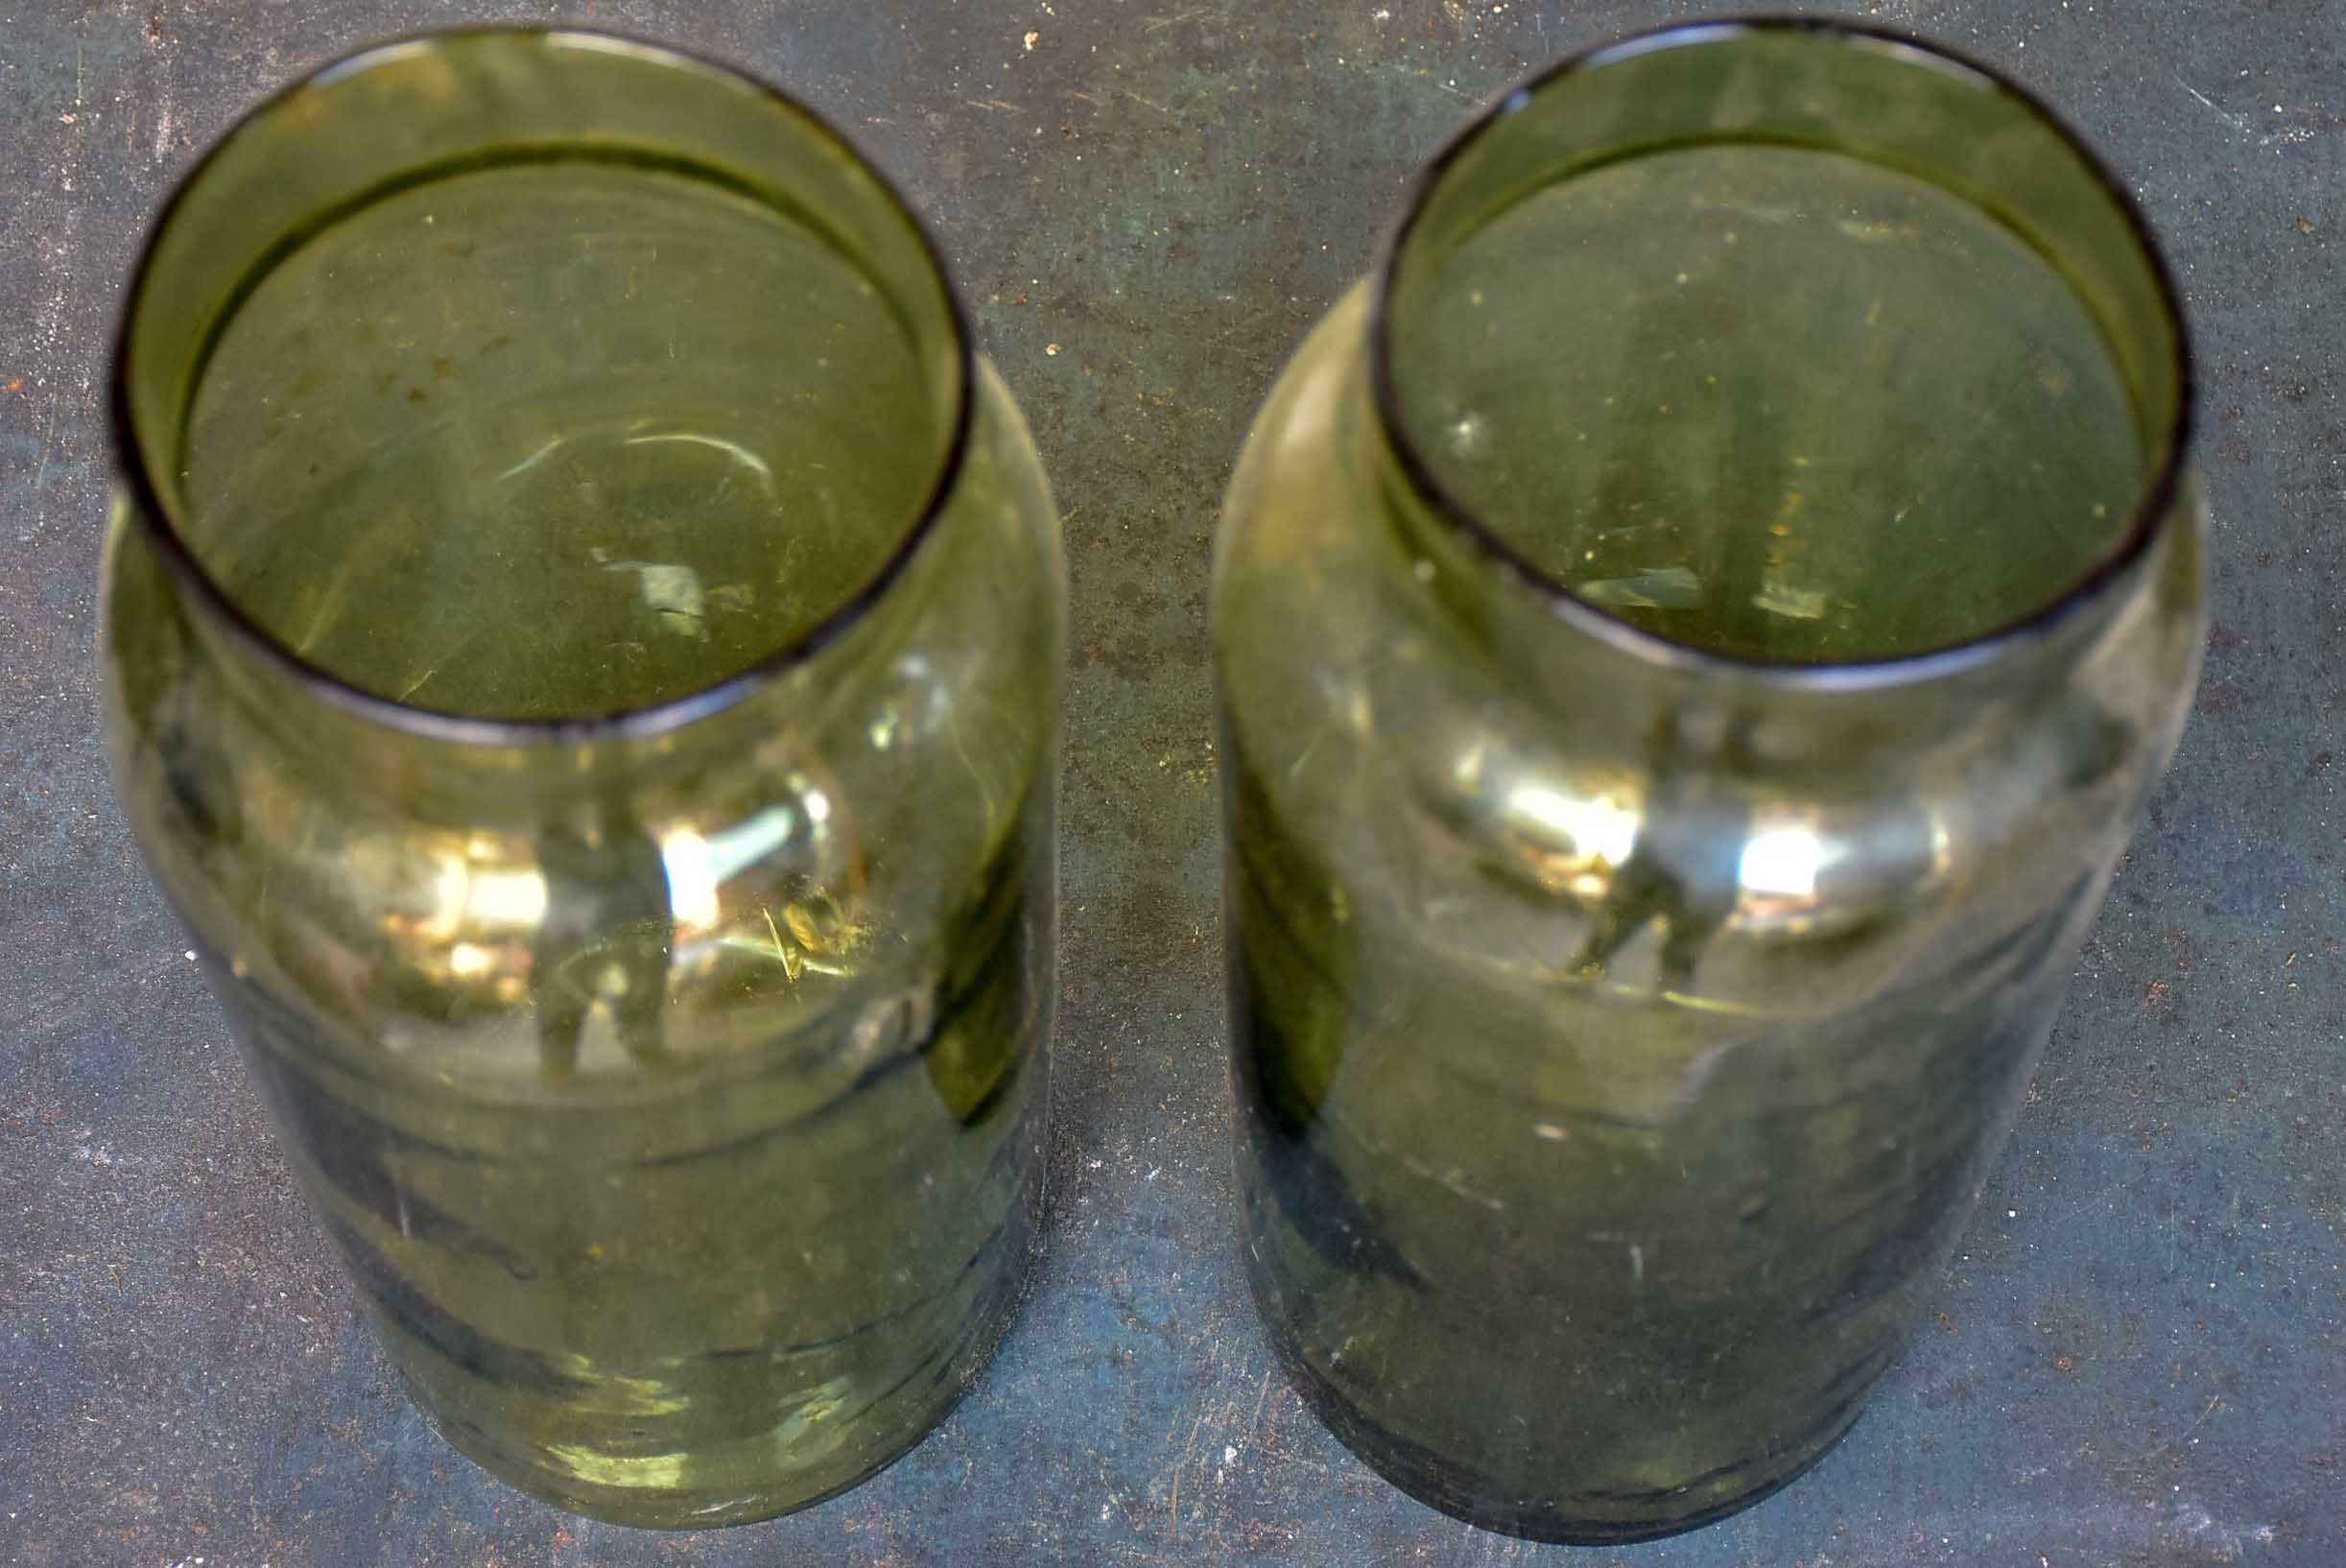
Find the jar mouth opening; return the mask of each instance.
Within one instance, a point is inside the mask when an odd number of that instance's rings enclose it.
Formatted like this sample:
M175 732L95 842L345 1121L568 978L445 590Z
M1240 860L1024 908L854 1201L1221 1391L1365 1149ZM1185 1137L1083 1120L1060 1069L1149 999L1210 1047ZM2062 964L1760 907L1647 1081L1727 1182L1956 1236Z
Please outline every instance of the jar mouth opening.
M148 230L130 278L109 370L108 417L131 522L185 594L245 652L305 693L370 725L438 742L479 748L569 748L658 738L723 712L815 658L864 620L903 575L955 496L973 439L977 377L966 308L933 234L901 191L828 120L778 87L744 69L685 50L597 28L487 25L432 30L368 44L305 72L244 111L178 181ZM141 375L152 375L139 349L166 248L224 156L295 111L303 95L354 81L374 69L440 49L502 45L587 51L690 75L746 95L772 120L775 136L809 144L837 161L858 195L874 200L908 249L898 260L926 295L917 307L934 318L931 342L910 344L936 398L919 418L935 431L933 472L861 580L829 600L821 613L737 668L686 691L604 711L539 717L500 717L434 708L373 691L309 656L256 616L204 560L180 527L186 498L164 463L167 448L184 463L185 411L160 427L142 397ZM168 395L191 401L211 347L242 302L242 288L191 335L204 344L184 385L170 385ZM266 236L239 270L255 281L278 262ZM515 162L562 157L573 150L558 140L525 148ZM811 217L785 187L765 192L793 216ZM354 187L340 196L355 209L380 193ZM298 233L274 239L285 249ZM580 141L586 156L604 155Z
M1933 678L2002 656L2019 645L2039 640L2094 604L2149 552L2173 511L2185 480L2194 406L2190 343L2173 277L2142 211L2104 162L2047 104L1992 69L1952 50L1890 30L1828 18L1760 16L1674 25L1599 44L1536 71L1469 120L1419 171L1375 262L1369 288L1368 381L1377 428L1409 498L1482 566L1535 595L1554 616L1615 648L1657 666L1806 689L1870 689ZM1410 418L1396 344L1404 270L1428 244L1429 214L1463 163L1491 143L1523 111L1609 65L1755 38L1799 40L1804 47L1864 51L1899 67L1931 72L1991 96L2043 136L2107 202L2145 280L2163 342L2146 372L2161 390L2154 428L2145 431L2140 476L2123 520L2106 548L2074 576L2051 583L2035 607L1955 639L1878 656L1803 660L1769 658L1704 645L1638 624L1585 596L1513 542L1447 482ZM1767 145L1770 138L1726 129L1704 137L1607 150L1551 178L1566 181L1672 147Z

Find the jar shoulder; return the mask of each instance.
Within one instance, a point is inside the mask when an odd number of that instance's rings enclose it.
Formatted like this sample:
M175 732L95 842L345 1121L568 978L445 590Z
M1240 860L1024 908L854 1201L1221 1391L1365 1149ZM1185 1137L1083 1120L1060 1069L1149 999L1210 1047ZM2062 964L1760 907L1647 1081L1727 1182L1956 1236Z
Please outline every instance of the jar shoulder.
M1364 302L1357 293L1339 306L1295 357L1252 433L1221 518L1214 599L1216 670L1229 794L1243 865L1340 912L1357 940L1450 946L1465 973L1494 965L1569 982L1604 969L1668 990L1701 967L1706 993L1779 1002L1825 969L1860 987L1989 945L2053 906L2091 905L2152 783L2171 753L2193 690L2204 628L2204 506L2190 487L2143 563L2061 644L1957 682L1792 701L1761 681L1665 679L1592 638L1531 640L1496 614L1476 626L1446 608L1393 528L1363 452Z
M365 760L344 754L280 693L255 682L216 634L206 636L132 517L118 510L109 533L102 589L107 721L119 795L158 883L232 982L267 992L360 1052L461 1042L474 1064L502 1055L516 1075L534 1071L540 1043L524 1014L544 1008L550 976L581 1010L625 1016L611 997L655 989L667 1001L669 1048L727 1050L888 981L881 969L944 965L954 931L1001 900L1047 832L1065 590L1056 521L1031 438L1000 381L986 368L960 475L926 542L855 629L783 682L708 722L718 730L583 766L584 777L559 780L544 771L433 777L434 762L381 735Z

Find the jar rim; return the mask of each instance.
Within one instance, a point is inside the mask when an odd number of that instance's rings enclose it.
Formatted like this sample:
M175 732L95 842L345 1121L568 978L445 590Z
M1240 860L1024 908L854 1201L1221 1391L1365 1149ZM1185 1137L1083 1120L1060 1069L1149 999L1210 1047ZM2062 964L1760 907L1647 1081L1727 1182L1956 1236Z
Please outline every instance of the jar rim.
M756 73L694 51L611 30L585 26L485 24L422 30L374 40L303 71L241 112L177 181L148 229L130 275L109 368L108 422L132 517L173 580L250 653L306 692L363 721L423 739L479 748L570 747L655 739L717 715L811 661L858 624L896 582L933 532L960 485L975 432L976 367L967 310L936 238L900 188L826 117ZM741 669L670 698L599 713L553 718L499 718L421 707L367 690L307 657L259 622L203 564L171 518L131 410L133 326L163 240L178 211L222 152L313 87L327 85L421 48L495 40L533 46L582 46L616 51L664 67L703 73L746 89L837 153L898 216L936 282L952 359L942 450L936 472L896 540L866 577L816 622Z
M2195 412L2192 357L2174 276L2141 208L2100 156L2044 101L1990 66L1947 46L1892 29L1830 17L1758 15L1676 24L1630 34L1572 54L1528 75L1460 127L1420 169L1381 246L1371 276L1367 352L1370 392L1380 434L1409 488L1475 557L1539 597L1557 618L1623 652L1663 667L1805 690L1867 690L1934 679L2002 656L2019 646L2040 641L2091 605L2150 551L2183 488ZM1642 56L1760 35L1809 36L1832 46L1869 49L1906 57L1908 63L1973 80L2034 119L2108 196L2147 269L2168 329L2174 407L2158 438L2157 460L2139 487L2128 521L2108 550L2034 609L1953 643L1880 657L1797 662L1771 660L1717 650L1645 629L1582 597L1510 543L1442 481L1405 419L1393 347L1393 298L1399 269L1414 231L1445 176L1475 144L1539 95L1585 72Z

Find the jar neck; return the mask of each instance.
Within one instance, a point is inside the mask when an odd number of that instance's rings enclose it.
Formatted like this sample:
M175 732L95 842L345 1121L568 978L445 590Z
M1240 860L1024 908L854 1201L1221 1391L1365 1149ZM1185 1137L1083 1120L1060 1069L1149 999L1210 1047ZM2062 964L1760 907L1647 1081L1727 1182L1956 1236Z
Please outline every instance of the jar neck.
M1787 22L1688 27L1633 40L1568 62L1512 95L1438 156L1423 178L1374 277L1355 431L1396 557L1395 592L1480 656L1505 666L1525 695L1585 725L1652 729L1658 714L1718 714L1695 726L1726 734L1765 714L1769 732L1793 749L1889 744L1944 732L1994 701L2054 684L2121 613L2189 502L2181 493L2190 404L2188 357L2174 295L2139 217L2093 158L2034 102L1979 68L1910 43L1831 23ZM1522 378L1473 392L1534 404L1563 376L1600 383L1580 410L1635 373L1636 358L1572 360L1603 333L1586 321L1615 304L1601 296L1489 323L1461 307L1466 287L1487 274L1457 259L1549 193L1663 154L1753 147L1834 155L1975 211L2073 310L2113 379L2120 490L2058 574L2012 574L1976 622L1943 615L1931 630L1845 656L1805 653L1780 658L1673 636L1613 611L1583 588L1643 589L1637 581L1589 584L1524 540L1525 515L1483 507L1495 492L1483 419L1457 418L1446 379L1481 373L1512 333L1541 338L1546 359L1525 354ZM1768 372L1664 428L1626 422L1592 432L1605 462L1671 473L1664 440L1701 424L1724 452L1710 486L1717 515L1760 509L1715 535L1733 551L1750 535L1764 550L1777 495L1743 481L1736 454L1790 379L1860 402L1865 370L1856 360L1805 363L1806 343L1763 344ZM1600 487L1537 489L1552 466L1541 445L1593 441L1591 429L1531 422L1499 466L1538 499L1528 528L1578 506L1571 526L1633 533L1639 524ZM2004 506L1992 493L1944 545L1988 551L2030 531L2026 493ZM1876 529L1884 590L1928 598L1929 560L1899 562L1902 545ZM1674 309L1666 279L1626 284L1623 311ZM1522 245L1515 278L1561 276L1557 250ZM1700 231L1685 227L1656 241L1658 258L1701 256ZM1906 225L1842 236L1853 244L1912 241ZM2024 457L2063 455L2025 429L2011 439ZM1641 346L1671 360L1695 344L1659 336ZM1607 215L1640 237L1645 215L1617 203ZM1853 442L1856 468L1899 453ZM1778 330L1764 311L1726 317ZM1743 614L1748 584L1725 596ZM1730 279L1749 248L1720 266Z
M961 315L936 250L902 200L820 120L761 84L688 55L568 28L481 28L385 43L315 72L256 109L201 159L165 208L135 273L115 356L114 432L130 511L188 630L239 703L358 788L395 788L405 798L616 794L814 723L849 666L904 614L915 560L960 485L974 433L976 370ZM713 531L695 505L736 491L767 496L733 509L723 558L630 548L615 517L677 535ZM426 278L332 251L304 271L302 257L413 196L421 205L381 222ZM464 672L531 669L532 681L482 679L435 708L444 650L463 653ZM741 305L742 276L808 280L804 305ZM447 596L430 636L405 636L408 600L389 583ZM528 508L509 499L550 453L582 477L548 482ZM469 633L501 619L527 631L484 659ZM506 516L509 535L471 554L441 545ZM400 285L401 337L365 289ZM553 269L528 266L529 248L579 235ZM213 370L248 329L247 381ZM576 660L578 648L652 649L649 657ZM533 550L550 540L569 577L536 573ZM379 538L361 532L374 511L415 519ZM493 188L523 202L511 220L471 191ZM555 582L526 614L503 594ZM475 578L510 542L522 567ZM767 451L735 429L793 431ZM426 452L384 482L379 457ZM844 411L797 434L804 407ZM590 617L571 582L602 587ZM789 380L797 356L828 379ZM394 372L426 382L395 396ZM796 272L757 272L777 255Z
M831 731L839 703L853 702L868 680L887 678L889 655L935 589L936 560L917 560L834 642L702 713L644 728L595 723L501 743L485 742L467 725L443 732L410 720L386 725L375 705L349 702L268 653L160 565L146 541L133 534L119 543L115 571L145 574L149 589L122 596L172 606L180 655L209 673L202 701L234 707L217 721L252 726L302 762L301 773L356 797L391 802L401 815L461 827L534 829L566 820L588 832L635 814L655 816L707 788L784 775L821 748L809 739Z
M2134 559L2075 609L2027 631L1926 658L1871 666L1769 668L1691 654L1605 617L1559 613L1554 594L1481 550L1414 487L1375 416L1366 388L1356 379L1350 430L1354 470L1375 493L1374 529L1385 596L1434 660L1480 670L1488 702L1514 707L1545 733L1573 735L1577 746L1667 768L1725 767L1779 779L1852 777L1851 769L1900 768L1978 734L1993 734L2026 713L2060 700L2083 664L2129 638L2128 626L2145 617L2191 617L2201 562L2194 487L2177 496L2147 555Z

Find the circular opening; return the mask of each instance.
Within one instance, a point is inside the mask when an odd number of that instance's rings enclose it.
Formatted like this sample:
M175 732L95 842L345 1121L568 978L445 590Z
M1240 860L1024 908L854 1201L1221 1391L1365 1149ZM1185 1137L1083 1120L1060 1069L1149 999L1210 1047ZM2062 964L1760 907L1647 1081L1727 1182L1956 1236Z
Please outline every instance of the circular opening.
M318 72L251 112L201 163L164 211L136 275L116 365L117 406L137 509L165 558L220 620L312 690L382 722L461 740L495 743L663 730L717 710L819 649L888 587L949 494L967 436L971 367L960 311L936 252L902 201L812 113L737 73L655 47L581 32L484 30L385 44Z
M1472 124L1427 170L1379 269L1372 343L1374 387L1389 442L1422 498L1483 557L1550 596L1557 611L1654 657L1783 668L1901 666L2042 626L2140 555L2170 506L2190 411L2184 341L2171 289L2138 215L2096 161L2040 105L1976 66L1884 35L1809 21L1672 29L1565 61Z

